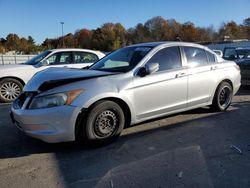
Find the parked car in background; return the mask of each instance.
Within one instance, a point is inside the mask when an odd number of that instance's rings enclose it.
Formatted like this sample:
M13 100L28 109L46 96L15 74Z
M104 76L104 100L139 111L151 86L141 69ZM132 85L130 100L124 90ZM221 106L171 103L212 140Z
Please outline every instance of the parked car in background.
M45 51L26 62L22 64L8 65L0 65L0 102L11 102L16 99L17 96L21 93L24 86L31 78L34 74L40 71L50 67L60 67L79 68L83 68L92 64L100 59L106 55L101 52L84 49L55 49L53 50L49 50Z
M11 112L12 120L20 130L31 136L47 142L61 142L77 140L93 143L104 143L112 140L120 134L124 127L147 120L196 108L210 105L214 111L224 111L229 107L233 96L238 90L240 86L240 74L239 67L232 61L225 61L208 48L197 44L180 42L153 42L134 45L122 48L111 53L94 64L87 70L50 68L36 74L24 88L24 92L12 103Z
M240 48L232 47L228 47L224 49L224 53L223 58L229 60L235 61L237 65L239 65L241 72L241 84L244 85L250 85L250 48Z

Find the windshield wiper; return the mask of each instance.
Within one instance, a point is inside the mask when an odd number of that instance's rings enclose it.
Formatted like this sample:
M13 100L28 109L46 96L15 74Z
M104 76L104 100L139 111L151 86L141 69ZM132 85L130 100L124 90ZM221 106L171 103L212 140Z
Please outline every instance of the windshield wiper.
M90 67L91 66L87 66L82 68L83 69L86 70L84 69L89 69Z

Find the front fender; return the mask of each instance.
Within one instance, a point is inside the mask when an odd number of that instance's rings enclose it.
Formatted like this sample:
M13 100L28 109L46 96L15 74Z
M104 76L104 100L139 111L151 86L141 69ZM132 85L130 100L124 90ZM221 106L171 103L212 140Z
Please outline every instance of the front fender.
M132 104L132 101L133 93L130 91L124 95L120 93L109 92L95 95L89 96L87 94L85 95L83 94L78 97L72 104L72 105L77 106L81 108L86 109L90 108L92 105L98 101L108 99L112 99L110 98L121 100L125 103L126 103L130 110L131 120L132 125L135 121L135 113L134 108Z

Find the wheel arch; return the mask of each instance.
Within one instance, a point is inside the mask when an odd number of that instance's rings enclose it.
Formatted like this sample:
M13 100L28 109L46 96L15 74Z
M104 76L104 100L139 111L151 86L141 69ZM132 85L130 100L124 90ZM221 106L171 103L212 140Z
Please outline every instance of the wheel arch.
M222 82L226 82L230 84L232 88L233 89L234 89L232 81L229 79L223 79L219 84L219 86Z
M215 90L212 98L212 102L210 106L211 108L212 109L216 111L216 112L219 111L225 111L230 105L233 95L233 84L231 80L229 79L224 79L220 81ZM223 106L223 108L219 106L218 105L217 92L220 87L221 87L222 83L226 83L230 85L232 89L229 103L228 104L225 108Z
M21 79L17 77L11 76L7 76L5 77L1 77L0 80L1 81L5 79L14 79L18 81L24 86L25 84L25 82Z
M129 126L131 123L131 119L132 117L130 108L128 104L123 100L119 98L113 97L106 97L108 98L104 98L97 101L95 103L102 100L108 100L116 103L121 107L123 111L125 116L126 116L125 121L125 127ZM92 103L91 107L93 105Z
M226 82L230 84L232 88L233 89L234 89L233 86L233 84L231 80L227 78L220 80L220 82L218 82L217 86L215 88L212 95L211 94L210 102L211 104L214 99L216 92L221 84L224 82Z
M215 94L220 85L224 82L226 82L230 84L232 88L233 89L234 89L233 86L233 84L231 80L227 78L226 78L222 80L218 83L218 84L214 92L213 98Z
M98 100L93 103L87 108L82 108L81 112L78 114L75 125L75 139L77 140L81 140L81 132L82 124L86 119L85 117L88 115L89 111L89 109L93 106L98 102L107 100L110 101L117 103L122 109L124 113L125 117L125 124L124 128L128 127L131 123L132 118L132 114L129 106L125 101L119 98L115 97L106 97Z

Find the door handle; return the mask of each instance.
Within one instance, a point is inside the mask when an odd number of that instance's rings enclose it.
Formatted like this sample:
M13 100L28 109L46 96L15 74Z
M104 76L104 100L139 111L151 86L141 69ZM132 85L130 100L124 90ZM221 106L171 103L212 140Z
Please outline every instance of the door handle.
M215 70L219 67L216 66L213 66L212 65L211 70Z
M175 77L177 78L182 77L186 75L187 74L183 72L181 73L177 73Z

